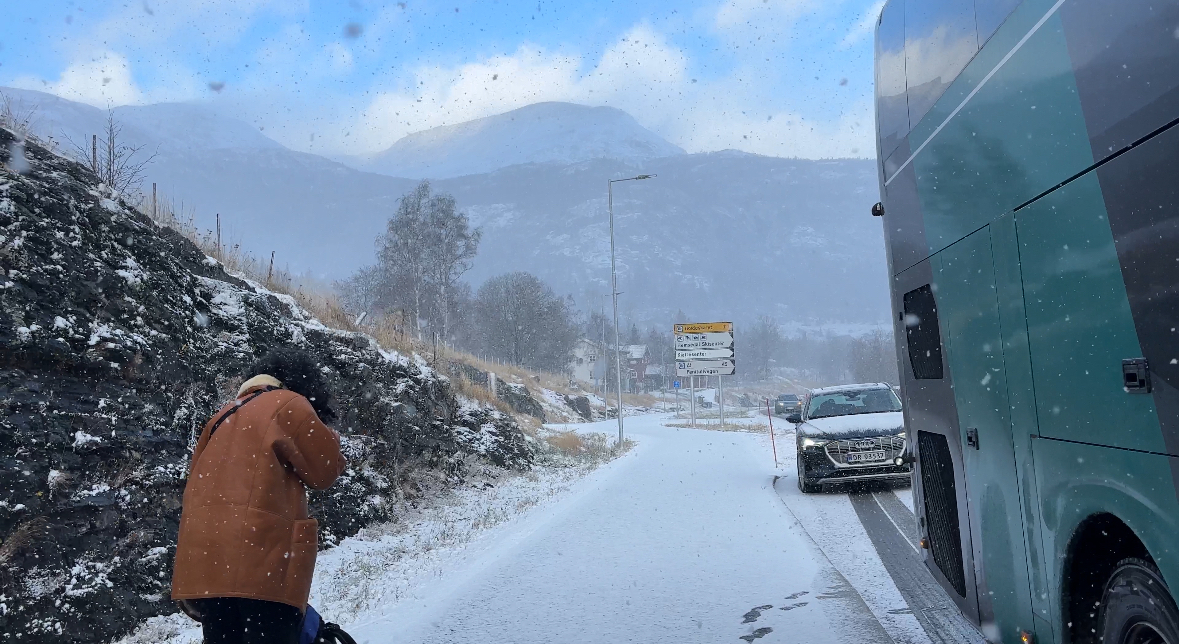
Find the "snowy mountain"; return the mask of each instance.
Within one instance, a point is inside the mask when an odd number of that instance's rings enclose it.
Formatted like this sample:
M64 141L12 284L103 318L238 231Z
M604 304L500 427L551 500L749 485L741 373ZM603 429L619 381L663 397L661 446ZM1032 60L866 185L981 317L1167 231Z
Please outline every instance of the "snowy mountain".
M123 127L121 139L132 146L145 145L149 151L158 147L161 152L188 152L198 150L233 148L248 149L285 149L282 145L266 137L255 127L239 120L222 116L198 104L167 103L142 106L125 106L112 108L114 118ZM0 90L19 109L36 108L33 125L36 132L57 142L61 150L69 152L72 141L88 147L91 134L101 134L107 118L106 110L63 99L47 93L4 87Z
M389 175L416 178L444 178L483 173L518 164L550 162L571 163L601 158L636 160L684 154L683 150L644 128L627 113L611 107L591 107L561 102L545 102L527 106L505 113L453 125L438 127L405 136L388 149L367 160L358 159L351 162L356 168Z
M867 211L878 198L874 163L867 160L812 161L774 158L734 152L677 156L632 163L601 159L572 165L536 164L435 182L436 189L452 193L484 233L480 254L468 278L476 285L492 275L511 270L531 270L562 293L571 293L583 309L608 310L610 274L606 179L655 172L657 178L614 185L614 202L621 313L627 320L663 324L680 308L691 316L748 321L759 313L801 323L829 324L835 321L875 324L888 321L888 296L883 238L880 222Z
M605 180L654 172L657 179L615 185L614 202L623 319L664 324L678 308L693 316L745 319L768 313L782 321L808 325L879 324L888 320L886 268L880 224L867 210L879 198L874 165L866 160L811 161L774 158L734 152L683 154L676 148L663 157L535 162L434 181L436 189L454 194L460 206L484 232L481 248L468 279L475 288L491 275L526 269L550 283L560 293L572 294L583 311L608 309L609 251ZM263 258L276 250L276 265L330 279L341 278L374 259L374 243L400 198L417 180L359 171L319 156L287 150L241 122L216 117L199 106L158 105L117 111L126 131L161 146L146 181L158 183L161 193L181 202L199 227L211 229L219 212L224 238ZM102 123L103 111L30 91L39 108L38 133L57 136L62 128L88 137ZM191 135L208 126L209 138Z

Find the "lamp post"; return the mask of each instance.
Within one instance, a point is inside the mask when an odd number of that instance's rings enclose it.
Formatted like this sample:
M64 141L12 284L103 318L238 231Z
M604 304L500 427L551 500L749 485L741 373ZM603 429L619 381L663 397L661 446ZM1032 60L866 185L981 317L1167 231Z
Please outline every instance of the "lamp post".
M616 367L617 389L618 444L621 445L624 439L623 407L622 396L622 385L620 359L620 346L618 316L618 297L615 252L614 221L612 206L612 183L633 180L644 180L658 176L653 174L642 174L629 178L608 180L608 206L611 256L611 293L613 305L614 345Z

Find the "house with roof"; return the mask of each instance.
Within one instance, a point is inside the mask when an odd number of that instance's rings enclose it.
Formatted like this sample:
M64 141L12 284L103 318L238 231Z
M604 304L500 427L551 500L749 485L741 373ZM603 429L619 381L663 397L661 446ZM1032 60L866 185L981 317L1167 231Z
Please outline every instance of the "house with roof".
M582 338L577 341L573 349L573 356L568 368L570 378L574 381L593 386L596 390L604 375L605 358L602 346L598 343L588 339Z

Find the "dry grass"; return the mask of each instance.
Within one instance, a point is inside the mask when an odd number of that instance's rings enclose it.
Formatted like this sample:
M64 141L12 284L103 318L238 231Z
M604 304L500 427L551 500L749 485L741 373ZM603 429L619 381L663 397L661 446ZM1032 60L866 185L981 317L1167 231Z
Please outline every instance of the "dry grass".
M585 441L575 432L569 431L567 432L562 432L546 437L544 440L558 450L567 455L579 455L585 452L586 448Z
M272 258L260 259L242 249L240 243L231 243L218 239L215 231L199 229L195 224L194 212L182 204L169 199L159 200L153 212L150 199L144 199L139 205L139 210L160 225L173 229L196 244L205 254L219 261L228 272L238 274L263 285L268 290L293 297L298 304L327 326L348 331L358 331L357 327L351 317L344 309L330 288L307 277L297 277L284 268L274 266Z
M556 455L571 462L583 464L595 464L611 460L626 452L634 446L634 442L626 438L620 446L608 436L602 433L580 434L571 431L554 433L545 437L543 441Z
M752 433L768 434L769 428L767 424L734 424L726 423L723 425L716 423L709 424L697 422L695 429L718 431ZM683 422L679 423L668 423L664 426L679 428L693 428L689 422ZM782 430L775 426L775 435L781 434Z

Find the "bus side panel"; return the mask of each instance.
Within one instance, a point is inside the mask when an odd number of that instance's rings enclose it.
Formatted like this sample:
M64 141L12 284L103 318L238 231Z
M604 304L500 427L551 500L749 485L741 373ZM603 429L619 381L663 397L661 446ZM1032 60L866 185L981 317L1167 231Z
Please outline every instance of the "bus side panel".
M1171 589L1179 588L1179 544L1174 537L1179 531L1179 504L1169 483L1172 457L1048 439L1035 439L1033 445L1042 511L1045 546L1050 555L1049 584L1059 590L1050 596L1055 614L1067 620L1061 604L1069 544L1077 528L1084 519L1097 513L1109 513L1121 519L1142 541L1155 561Z
M917 193L916 179L911 165L900 172L890 185L882 187L883 204L885 208L883 227L892 274L897 274L913 266L918 262L928 257L928 246L926 242L920 200ZM908 146L903 142L893 156L908 155Z
M1127 2L1123 0L1069 0L1060 10L1094 158L1100 160L1132 144L1179 117L1179 41L1174 31L1179 24L1179 2L1168 0L1153 2Z
M1008 213L991 224L997 290L1002 330L1004 363L1007 380L1009 420L1025 529L1024 538L1033 612L1051 625L1054 620L1049 598L1050 594L1040 526L1041 521L1031 441L1037 434L1035 395L1018 253L1018 244L1014 216ZM1044 642L1053 640L1047 633L1040 633Z
M1167 454L1179 454L1179 216L1176 212L1179 197L1179 127L1173 127L1101 167L1097 171L1137 334L1150 368L1153 392L1152 398L1157 408Z
M1007 386L990 229L989 225L934 255L939 314L946 339L947 362L952 373L959 428L963 433L964 461L981 621L994 627L988 635L998 641L1019 641L1020 630L1032 630L1033 624L1021 498L1011 428L1009 424Z
M910 146L920 147L939 125L946 124L913 159L924 218L925 232L931 255L1094 163L1060 17L1053 13L1000 68L995 67L1047 12L1053 3L1026 0L1006 21L925 118L910 132ZM950 121L946 119L993 69L994 74Z
M1127 394L1122 385L1122 360L1142 355L1097 177L1092 172L1051 193L1016 213L1025 303L1034 378L1039 432L1041 436L1162 453L1165 448L1151 396Z
M939 378L917 378L910 356L909 336L903 323L897 332L900 357L900 377L906 433L919 459L914 478L914 501L921 534L936 543L921 552L925 565L967 617L978 624L979 618L978 601L969 516L969 505L964 475L963 453L952 376L945 362L945 351L940 349L942 372ZM944 436L947 453L940 455L939 460L951 470L950 485L954 489L927 490L922 482L924 458L919 444L922 433ZM921 287L932 286L934 279L931 260L924 260L893 278L894 308L899 312L904 312L904 295ZM954 507L945 513L946 508L930 510L927 498L950 500ZM937 516L957 515L956 529L937 522ZM956 551L958 562L950 555L939 563L935 557L935 550L944 553ZM944 348L944 329L941 337L937 338L938 347ZM940 539L952 540L957 532L957 543ZM916 348L917 353L923 353L926 348ZM937 481L939 477L931 475L930 480Z

